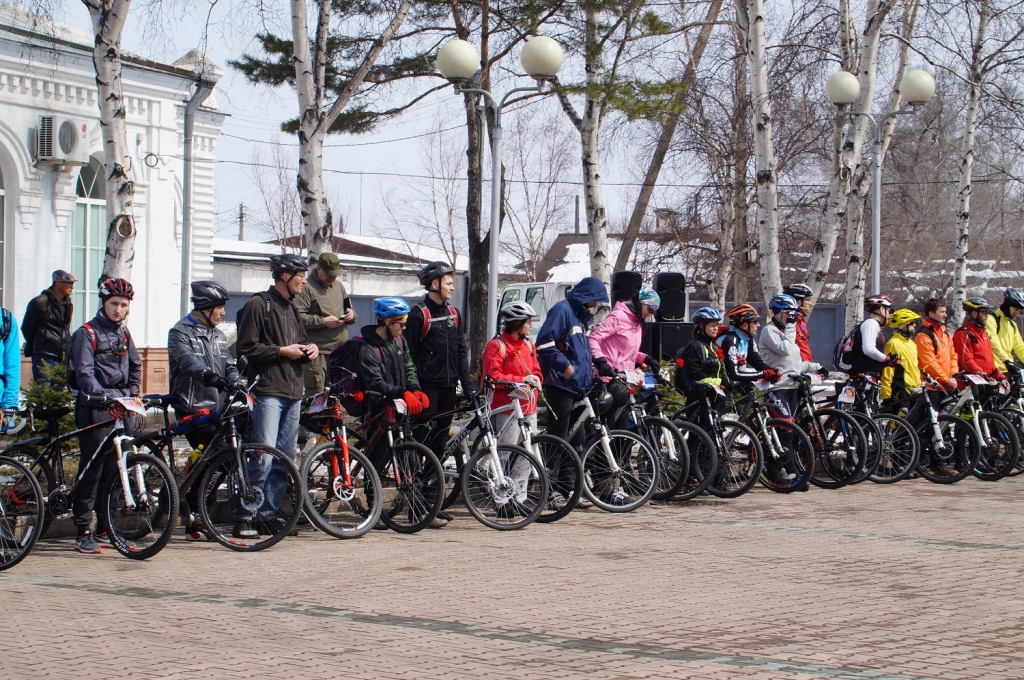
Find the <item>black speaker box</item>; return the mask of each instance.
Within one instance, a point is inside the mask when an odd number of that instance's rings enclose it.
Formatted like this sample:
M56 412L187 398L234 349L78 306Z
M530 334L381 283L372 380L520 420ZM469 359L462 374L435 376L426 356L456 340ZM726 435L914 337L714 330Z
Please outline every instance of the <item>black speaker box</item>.
M655 290L661 298L661 303L655 318L659 321L681 321L685 318L686 310L686 280L684 274L669 272L659 272L654 276L653 285Z
M642 285L642 277L640 273L628 270L614 271L611 278L612 291L611 298L612 306L619 301L628 301L637 295Z
M641 351L656 358L660 361L670 361L674 359L677 351L692 340L694 324L685 322L654 322L649 325L643 339Z

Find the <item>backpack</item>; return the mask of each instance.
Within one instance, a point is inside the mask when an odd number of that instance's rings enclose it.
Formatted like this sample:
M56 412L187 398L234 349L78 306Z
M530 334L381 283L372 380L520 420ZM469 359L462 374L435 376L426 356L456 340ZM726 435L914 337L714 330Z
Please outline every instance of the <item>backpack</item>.
M361 334L353 337L335 348L330 354L327 361L328 375L328 382L332 385L339 383L346 396L340 396L339 401L347 413L352 416L363 416L365 412L365 400L358 398L354 395L363 391L365 387L358 371L358 358L359 350L366 341ZM378 361L383 362L383 355L380 347L371 346L377 357ZM401 351L405 352L404 338L400 335L395 338Z
M429 331L432 320L430 311L425 304L421 302L415 306L422 311L423 317L423 324L420 335L421 339L425 338ZM439 317L438 320L454 317L456 329L460 326L460 317L457 309L446 303L444 303L449 313L448 317Z
M852 368L855 335L861 327L858 323L847 335L837 341L833 350L833 364L838 371L849 372Z

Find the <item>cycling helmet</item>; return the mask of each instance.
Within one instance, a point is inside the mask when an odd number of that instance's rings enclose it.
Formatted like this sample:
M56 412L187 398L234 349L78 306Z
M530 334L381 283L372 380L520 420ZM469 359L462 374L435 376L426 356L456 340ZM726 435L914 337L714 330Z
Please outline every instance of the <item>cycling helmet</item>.
M734 326L738 325L759 319L759 313L751 304L743 303L729 310L725 315Z
M709 322L721 322L723 318L721 313L716 309L712 307L703 307L694 312L690 320L696 324L703 325Z
M657 292L645 286L641 286L638 296L639 302L656 310L660 307L660 297Z
M191 283L191 300L196 310L203 310L212 309L224 305L231 298L226 290L219 284L213 281L196 281Z
M865 307L870 313L884 307L891 310L892 308L892 302L891 298L885 295L875 295L866 298L864 302Z
M606 390L602 389L591 393L589 398L596 413L600 415L608 411L612 406L614 402L614 398L612 394Z
M807 285L798 283L783 287L783 293L787 294L799 301L813 296L813 290Z
M418 276L419 282L425 289L429 289L431 282L444 276L454 274L454 270L449 263L441 261L436 261L428 264L419 271Z
M963 309L967 311L979 311L992 312L992 305L983 297L972 297L964 300L962 304Z
M304 258L295 254L278 254L269 256L273 277L276 280L284 273L294 274L307 271L309 267L308 261Z
M538 315L533 307L524 301L513 301L502 306L499 313L501 320L507 323L509 322L524 321Z
M374 313L378 322L386 319L409 314L410 308L407 302L401 298L393 297L383 297L374 300Z
M127 298L129 300L134 299L134 289L132 285L128 280L121 278L109 278L100 283L98 291L99 298L104 302L112 297L118 296Z
M903 308L892 312L887 324L896 330L899 326L913 322L921 318L919 314L909 309Z
M1020 309L1024 309L1024 290L1017 288L1008 288L1005 292L1004 303L1011 307L1015 307Z
M798 306L796 299L791 295L783 293L773 296L769 302L769 306L772 312L776 313L784 311L789 312L797 312Z

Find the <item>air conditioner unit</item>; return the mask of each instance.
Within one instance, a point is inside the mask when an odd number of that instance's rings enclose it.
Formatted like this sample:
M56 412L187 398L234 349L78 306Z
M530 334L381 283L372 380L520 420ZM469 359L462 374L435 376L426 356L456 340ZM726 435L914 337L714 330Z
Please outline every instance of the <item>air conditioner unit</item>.
M36 163L70 166L83 166L88 164L89 158L87 140L87 125L70 118L59 116L40 116L38 128L36 132Z

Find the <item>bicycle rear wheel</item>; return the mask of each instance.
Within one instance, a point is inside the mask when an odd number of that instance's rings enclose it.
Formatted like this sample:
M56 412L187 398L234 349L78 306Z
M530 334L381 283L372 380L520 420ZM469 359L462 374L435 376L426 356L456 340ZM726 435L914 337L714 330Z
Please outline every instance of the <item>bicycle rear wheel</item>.
M304 459L300 473L305 510L311 522L324 533L339 539L358 538L369 532L379 519L381 510L381 484L378 475L365 455L353 447L348 447L349 466L347 483L343 451L336 443L328 442L314 449Z
M836 489L852 482L864 467L867 449L867 440L862 429L852 415L836 409L816 409L813 418L806 417L800 421L799 425L808 435L816 454L816 463L809 482L821 488Z
M587 445L582 461L584 481L584 493L589 501L606 512L630 512L646 504L654 491L658 473L657 455L645 439L632 432L621 430L610 430L608 434L610 453L618 470L614 470L603 446L601 437L597 437Z
M998 413L1008 420L1013 427L1018 439L1018 443L1024 443L1024 413L1016 408L1007 408L999 409ZM1007 474L1008 477L1014 477L1024 472L1024 452L1020 452L1014 466Z
M721 419L722 437L725 449L718 452L719 466L715 477L707 489L710 494L722 498L735 498L745 493L757 482L763 467L763 450L754 432L748 427L736 421Z
M979 414L979 423L983 433L987 432L980 443L981 447L979 462L973 470L973 475L983 481L997 481L1008 475L1015 467L1020 455L1020 445L1019 438L1011 422L1000 413L984 411Z
M127 453L126 457L127 489L119 472L110 476L109 486L105 491L101 488L101 497L106 499L107 528L111 543L118 552L130 559L146 559L158 553L166 546L178 524L178 492L175 478L161 458L147 453Z
M19 563L30 553L43 530L46 503L43 490L33 472L19 460L0 455L0 571L8 569Z
M761 484L767 488L778 493L790 493L806 483L813 469L814 461L814 452L808 436L793 422L781 419L768 419L765 424L765 432L760 432L765 461L760 477Z
M512 530L524 528L538 518L547 503L548 491L547 478L542 467L530 452L519 446L499 444L497 448L498 464L493 459L490 449L482 447L471 457L464 470L463 479L463 498L471 514L485 526L499 530Z
M403 442L396 445L393 450L384 452L385 458L377 469L381 484L381 498L382 508L380 518L388 527L399 533L412 534L426 528L437 516L444 500L444 477L440 463L429 448L416 442Z
M248 443L243 445L240 458L247 465L246 476L251 482L246 488L236 452L229 448L212 459L202 477L200 499L201 518L208 533L226 548L241 552L255 552L271 547L282 540L294 527L303 509L300 476L292 460L283 452L273 447L261 444ZM259 536L235 536L232 529L241 520L248 521ZM258 520L258 512L272 513L273 505L277 505L275 516L268 522ZM261 486L256 480L260 477L266 480Z
M14 460L20 463L30 470L40 487L43 499L48 499L50 494L56 487L55 474L51 466L44 456L42 451L33 446L21 444L14 444L1 451L0 455ZM54 518L50 508L43 502L44 511L42 524L39 528L39 535L45 534Z
M851 480L850 484L858 484L868 479L877 470L880 452L880 441L881 437L879 427L871 417L864 413L856 412L844 412L853 417L861 429L865 437L865 463L855 477Z
M875 473L870 476L870 480L876 483L894 483L906 477L916 467L920 452L920 443L914 428L903 418L890 415L875 415L874 419L877 425L880 436L879 458Z
M679 428L673 423L665 418L650 416L643 419L642 424L646 439L658 455L659 475L655 490L651 497L655 500L666 500L677 494L685 482L689 474L690 457L685 438Z
M531 440L543 462L548 484L548 502L536 520L541 523L549 523L557 521L566 516L576 507L583 492L583 483L582 466L575 449L564 440L556 436L547 434L533 434Z
M980 440L971 424L959 417L941 413L937 417L942 442L936 442L931 421L926 418L918 427L917 433L920 444L920 453L916 466L917 472L928 481L941 484L951 484L966 479L977 466L982 448Z
M673 422L684 435L690 455L689 473L674 499L679 500L689 500L705 492L707 488L713 480L718 468L718 458L714 441L706 431L697 425L686 421L675 420Z

